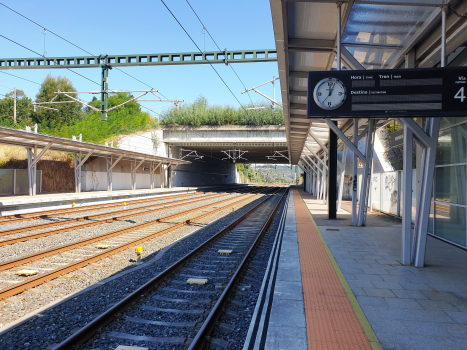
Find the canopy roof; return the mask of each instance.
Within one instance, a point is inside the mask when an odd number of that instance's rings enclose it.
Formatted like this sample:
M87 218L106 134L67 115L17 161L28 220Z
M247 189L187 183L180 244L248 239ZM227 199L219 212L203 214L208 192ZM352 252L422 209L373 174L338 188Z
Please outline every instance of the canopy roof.
M426 68L439 66L441 58L441 6L444 2L449 6L446 23L447 40L446 49L448 67L465 65L467 61L467 20L461 16L467 13L467 1L454 0L343 0L341 31L342 37L342 69L389 69L418 67ZM287 138L291 163L297 164L303 152L308 153L305 143L318 154L321 148L318 142L309 135L309 129L317 136L322 144L327 144L330 131L320 118L306 119L307 87L307 75L309 71L321 71L337 69L336 52L337 22L337 9L336 0L270 0L277 54ZM348 119L340 119L338 124L341 129L350 127Z
M113 156L118 157L122 156L122 160L143 160L166 164L188 164L191 162L182 160L171 158L157 156L110 147L86 142L76 141L64 138L10 128L0 127L0 143L31 148L35 146L39 149L48 148L50 150L71 153L81 153L86 154L92 151L92 156L103 157L108 157Z

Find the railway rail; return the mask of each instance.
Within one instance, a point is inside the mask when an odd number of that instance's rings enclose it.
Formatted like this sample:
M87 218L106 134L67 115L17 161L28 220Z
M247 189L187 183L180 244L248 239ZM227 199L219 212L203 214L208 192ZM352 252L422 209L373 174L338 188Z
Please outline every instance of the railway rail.
M151 201L159 201L182 198L176 201L162 203L152 204L131 209L126 208L121 210L90 215L55 221L50 223L39 224L27 226L18 227L11 229L0 231L0 237L14 235L14 237L0 240L0 247L3 246L66 232L68 231L75 230L119 220L125 220L130 218L155 212L178 207L181 204L190 204L220 197L226 193L214 194L207 197L198 195L188 194L194 196L187 199L187 195L173 196L162 198L159 200L154 197ZM77 225L72 225L48 231L44 231L28 235L21 235L25 232L44 229L48 227L71 224L80 221L88 221ZM112 204L111 207L122 206L121 204ZM254 193L260 190L259 188L249 192ZM91 208L91 210L99 210L103 208ZM96 220L102 217L106 219ZM238 192L243 194L244 190ZM146 200L140 204L151 200ZM174 203L180 204L172 205Z
M83 248L96 248L89 245L99 242L104 242L108 244L108 249L98 254L92 254L92 256L77 261L73 261L67 265L25 280L10 287L0 290L0 300L19 293L65 274L122 251L146 241L175 230L181 227L195 222L207 216L229 208L233 205L243 202L256 197L256 193L248 193L235 197L231 197L205 205L145 222L144 223L107 233L80 241L43 251L24 257L11 260L0 264L0 271L8 270L34 261L82 247ZM178 223L169 223L172 219L214 206L218 206L213 210L208 210L203 214L182 221ZM116 237L125 242L116 243L108 240ZM170 224L169 226L158 230L157 228L160 223ZM224 194L216 196L211 196L202 200L217 198ZM229 204L219 207L218 205L225 202L230 202ZM252 192L264 191L264 189L259 188ZM177 208L180 204L169 206ZM128 214L129 217L135 214Z
M80 344L85 349L94 347L92 342L85 343L94 336L101 337L99 345L104 341L104 346L131 345L145 346L149 344L170 345L178 348L201 349L212 341L209 337L224 305L242 273L247 266L250 258L273 219L281 203L285 199L288 189L279 188L264 198L236 221L224 228L151 280L133 292L58 345L55 349L69 349ZM208 280L207 284L187 284L187 278L199 278ZM222 250L227 250L226 255L221 255Z

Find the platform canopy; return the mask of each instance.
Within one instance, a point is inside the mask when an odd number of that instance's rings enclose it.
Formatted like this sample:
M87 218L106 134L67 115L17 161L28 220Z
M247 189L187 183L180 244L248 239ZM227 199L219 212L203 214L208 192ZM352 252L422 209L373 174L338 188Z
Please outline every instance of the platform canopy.
M317 153L322 152L322 148L317 140L310 136L309 129L317 136L320 142L324 145L328 142L329 133L322 132L327 126L320 118L306 119L307 89L307 75L309 71L325 71L337 68L336 56L337 20L337 2L342 3L341 31L342 39L342 69L354 70L373 69L426 68L439 66L441 58L441 4L449 5L446 22L446 53L448 66L459 66L467 63L467 22L460 16L467 12L467 2L455 0L318 0L270 0L277 53L283 106L286 125L287 140L292 164L297 164L302 157L309 152L305 143ZM339 119L339 128L344 131L351 127L346 119ZM385 122L380 120L379 125Z
M133 161L135 160L153 162L176 165L179 164L189 164L189 161L171 158L157 156L110 147L87 142L83 142L74 140L21 130L4 127L0 127L0 143L4 144L24 147L28 149L36 147L40 150L46 149L54 151L65 152L73 154L81 153L84 155L89 154L95 157L103 157L108 158L112 156L119 159Z

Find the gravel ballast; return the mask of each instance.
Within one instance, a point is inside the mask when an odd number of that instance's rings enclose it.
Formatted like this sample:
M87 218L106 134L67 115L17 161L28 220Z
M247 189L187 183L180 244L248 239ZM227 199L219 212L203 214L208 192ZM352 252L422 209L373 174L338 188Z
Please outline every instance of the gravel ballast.
M175 261L180 255L185 254L216 232L221 227L234 220L254 204L245 200L242 208L237 207L237 211L233 213L225 212L219 212L207 217L193 225L183 227L166 235L161 236L145 243L143 261L151 260L159 250L177 241L158 261L138 267L137 274L128 273L121 278L117 278L70 299L31 318L27 321L6 333L0 335L0 348L11 349L20 347L25 348L46 348L61 341L75 330L88 322L95 316L106 310L109 305L116 302L169 265ZM0 317L0 321L3 325L68 295L83 289L117 273L124 273L136 267L129 261L135 258L134 250L129 249L57 279L7 300L0 302L0 310L4 311ZM222 217L211 225L204 227L209 221ZM263 196L254 196L251 201L257 202Z

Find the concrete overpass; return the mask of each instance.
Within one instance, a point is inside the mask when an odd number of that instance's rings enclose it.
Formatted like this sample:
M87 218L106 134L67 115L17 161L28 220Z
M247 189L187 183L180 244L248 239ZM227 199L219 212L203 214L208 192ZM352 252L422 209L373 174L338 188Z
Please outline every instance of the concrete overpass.
M118 148L133 150L137 149L141 152L159 156L163 156L190 161L189 165L179 165L172 175L172 183L176 186L192 186L213 185L235 183L238 178L236 168L236 163L277 164L289 164L288 150L285 130L285 126L252 126L237 125L233 126L202 126L198 127L186 126L165 127L137 135L128 136L119 141Z

